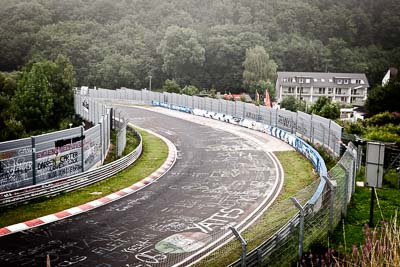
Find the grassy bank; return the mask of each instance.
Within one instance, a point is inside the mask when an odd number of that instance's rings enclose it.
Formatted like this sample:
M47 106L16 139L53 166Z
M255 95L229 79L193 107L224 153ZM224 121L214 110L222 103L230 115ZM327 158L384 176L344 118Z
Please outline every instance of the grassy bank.
M143 138L143 152L141 157L130 167L126 170L108 179L87 187L71 192L59 195L55 197L42 199L31 202L27 204L15 207L5 207L0 209L0 227L2 227L32 219L80 205L117 191L123 188L127 187L151 174L154 171L159 168L166 159L168 154L168 147L162 140L144 131L139 131ZM128 141L130 148L135 147L130 145L136 141ZM98 192L97 195L90 194L94 192Z
M275 203L265 212L257 222L244 232L243 235L248 244L248 252L255 248L265 240L272 236L278 228L282 226L297 212L289 198L316 180L318 176L313 169L312 165L305 157L294 151L286 151L282 152L274 152L283 167L285 178L283 188ZM235 240L224 246L197 264L195 266L226 266L239 258L241 250L239 242ZM312 195L313 191L309 189L309 192L305 192L304 199Z

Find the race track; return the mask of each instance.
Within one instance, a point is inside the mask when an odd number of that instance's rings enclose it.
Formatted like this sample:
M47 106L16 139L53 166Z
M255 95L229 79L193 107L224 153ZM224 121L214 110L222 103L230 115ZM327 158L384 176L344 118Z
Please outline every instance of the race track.
M146 129L150 129L172 141L178 149L178 158L174 167L164 176L156 182L138 192L94 210L53 223L0 238L0 266L45 266L46 255L50 254L51 266L127 266L170 266L206 247L230 226L242 226L256 218L261 204L261 210L277 194L281 184L281 171L275 158L271 154L271 147L281 146L282 142L268 138L263 134L226 124L184 114L186 119L175 118L172 111L164 111L174 116L161 115L159 108L154 112L144 109L124 107L124 111L128 114L132 123Z

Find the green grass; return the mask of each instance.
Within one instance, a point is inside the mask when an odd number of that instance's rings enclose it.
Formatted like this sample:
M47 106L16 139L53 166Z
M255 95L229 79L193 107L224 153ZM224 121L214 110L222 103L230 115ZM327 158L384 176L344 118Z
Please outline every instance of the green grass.
M0 209L0 227L2 227L32 219L80 205L117 191L121 189L129 186L146 177L161 166L168 156L168 147L162 140L144 131L139 131L143 138L143 152L141 157L130 167L126 170L108 179L87 187L71 192L59 195L55 197L42 199L31 202L27 204L15 207L5 207ZM101 192L101 195L91 195L92 192Z
M136 138L135 134L131 131L129 127L127 127L126 136L126 146L122 154L122 157L128 154L132 151L139 145L139 141L138 138ZM113 129L111 132L111 143L108 154L103 164L105 164L109 163L118 159L116 149L116 137L117 132Z
M346 253L350 252L352 244L359 246L363 243L364 239L363 231L364 225L369 223L370 209L371 192L369 188L357 187L347 210L347 216L344 220L344 233L343 230L343 223L339 223L333 234L330 246L336 249L344 247L344 241L346 241ZM379 224L381 220L389 221L394 216L395 212L400 206L400 194L399 189L385 188L383 189L376 189L379 201L379 207L375 200L374 217L374 225ZM382 211L383 218L382 219L380 211ZM346 240L343 234L345 233Z
M242 233L244 238L248 242L247 251L249 252L270 237L294 215L298 211L289 199L292 196L302 189L306 187L318 178L317 174L314 170L312 164L303 156L297 152L293 151L285 151L281 152L274 152L281 164L284 170L285 179L282 191L275 202L261 217L255 224ZM235 240L222 247L206 258L194 266L226 266L233 262L239 258L241 250L239 242ZM311 197L313 192L308 192Z

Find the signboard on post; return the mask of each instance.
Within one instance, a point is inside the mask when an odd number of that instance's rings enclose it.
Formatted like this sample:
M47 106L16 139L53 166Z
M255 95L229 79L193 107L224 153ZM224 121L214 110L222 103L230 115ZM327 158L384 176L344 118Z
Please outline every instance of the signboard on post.
M365 185L369 187L373 187L380 188L382 187L382 183L384 170L383 171L385 145L381 143L373 142L367 142L366 167L366 176Z

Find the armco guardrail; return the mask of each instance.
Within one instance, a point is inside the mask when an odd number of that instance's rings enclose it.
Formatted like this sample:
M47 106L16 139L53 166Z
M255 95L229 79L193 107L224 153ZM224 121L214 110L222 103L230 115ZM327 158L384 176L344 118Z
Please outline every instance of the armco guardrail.
M138 159L142 152L142 139L140 134L136 132L136 133L140 140L138 147L133 151L127 155L117 160L98 168L81 173L68 177L55 180L48 182L22 188L5 192L0 192L0 206L12 205L41 197L46 197L55 195L62 192L67 192L78 189L108 178L127 168Z

